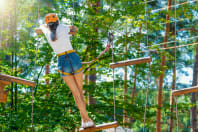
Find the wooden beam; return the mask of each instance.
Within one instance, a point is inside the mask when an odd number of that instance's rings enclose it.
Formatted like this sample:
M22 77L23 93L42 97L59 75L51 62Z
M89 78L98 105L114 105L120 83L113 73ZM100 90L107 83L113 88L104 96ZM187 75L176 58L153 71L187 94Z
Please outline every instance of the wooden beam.
M125 66L138 64L151 62L152 60L152 58L150 57L146 57L144 58L133 59L131 60L121 61L114 63L110 63L110 67L112 68L121 67Z
M7 102L7 91L0 91L0 103L4 103Z
M6 82L14 82L26 85L34 87L35 86L35 82L26 80L24 79L11 76L0 73L0 80Z
M177 96L190 93L197 92L198 92L198 86L193 86L193 87L181 89L179 90L172 90L171 94L173 95L171 96Z
M0 78L0 84L3 85L8 85L12 82L9 81L1 80Z
M117 121L109 123L98 125L97 125L94 127L87 128L83 129L85 128L80 128L80 130L78 131L83 132L92 132L102 130L111 128L115 128L119 126L117 125L119 125Z
M4 81L0 81L0 103L5 103L7 100L7 91L5 90L4 89L6 85L10 84L10 82Z

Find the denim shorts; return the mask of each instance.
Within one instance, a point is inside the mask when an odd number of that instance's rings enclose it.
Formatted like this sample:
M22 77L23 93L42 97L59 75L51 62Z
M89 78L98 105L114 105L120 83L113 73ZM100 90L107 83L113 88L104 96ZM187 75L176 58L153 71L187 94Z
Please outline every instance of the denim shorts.
M58 71L61 75L62 76L72 75L80 73L83 69L81 61L79 56L74 52L64 55L62 55L58 57Z

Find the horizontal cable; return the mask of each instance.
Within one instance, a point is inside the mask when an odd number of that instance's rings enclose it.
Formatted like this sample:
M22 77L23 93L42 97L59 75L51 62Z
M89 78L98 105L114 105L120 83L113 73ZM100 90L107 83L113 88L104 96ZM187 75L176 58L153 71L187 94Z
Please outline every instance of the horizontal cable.
M196 45L198 44L198 42L194 43L188 44L183 45L175 46L165 48L153 49L146 50L140 51L137 52L139 53L146 52L150 51L151 52L162 50L172 49L177 48L185 47L189 46Z
M176 41L168 41L170 42L165 42L157 44L154 44L148 47L154 46L158 46L167 44L176 42ZM198 36L194 36L194 37L184 39L187 40L198 38ZM181 40L178 40L177 43L179 41ZM146 45L145 47L147 47Z
M184 5L190 3L198 1L196 0L191 0L193 1L189 1L181 3L176 5L168 6L161 8L153 10L151 10L151 13L154 13L158 11L166 9L170 7L173 8L171 7L176 7L182 5Z
M181 22L182 22L186 20L189 20L189 18L182 18L184 19L176 20L176 22ZM165 23L159 23L159 25L167 24L167 22L163 22ZM175 22L175 20L173 20L168 23L170 23Z

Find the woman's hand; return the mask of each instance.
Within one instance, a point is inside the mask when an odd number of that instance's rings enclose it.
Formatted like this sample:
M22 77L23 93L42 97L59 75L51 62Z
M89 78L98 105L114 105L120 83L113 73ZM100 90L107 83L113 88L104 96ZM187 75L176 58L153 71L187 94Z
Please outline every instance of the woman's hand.
M74 26L70 26L70 30L69 34L74 35L77 33L78 29L78 28Z
M38 34L42 34L43 33L42 30L43 29L37 28L36 27L35 32Z
M35 32L38 34L43 34L43 33L42 29L47 28L48 28L46 24L42 24L38 27L40 28L35 28Z

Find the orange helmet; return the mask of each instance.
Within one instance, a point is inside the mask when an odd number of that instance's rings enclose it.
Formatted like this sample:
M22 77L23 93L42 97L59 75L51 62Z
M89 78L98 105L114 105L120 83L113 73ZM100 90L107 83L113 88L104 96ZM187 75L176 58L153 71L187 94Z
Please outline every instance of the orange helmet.
M45 23L47 24L51 22L57 22L58 20L58 18L56 14L52 13L48 13L45 17Z

